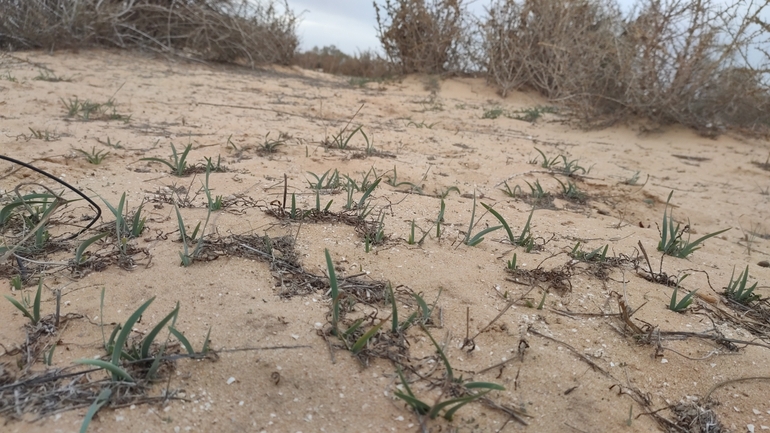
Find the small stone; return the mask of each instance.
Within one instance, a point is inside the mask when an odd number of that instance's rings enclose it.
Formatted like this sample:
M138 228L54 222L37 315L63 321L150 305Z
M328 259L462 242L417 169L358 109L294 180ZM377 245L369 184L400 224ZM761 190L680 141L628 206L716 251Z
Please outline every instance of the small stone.
M666 358L662 358L661 361L662 364L668 363L668 360Z
M233 384L236 380L234 377L230 377L231 378L227 379L227 382L225 382L229 385Z
M756 415L760 415L761 413L762 412L756 409L752 409L752 412Z
M770 267L770 262L766 260L763 260L757 263L758 266L767 268Z

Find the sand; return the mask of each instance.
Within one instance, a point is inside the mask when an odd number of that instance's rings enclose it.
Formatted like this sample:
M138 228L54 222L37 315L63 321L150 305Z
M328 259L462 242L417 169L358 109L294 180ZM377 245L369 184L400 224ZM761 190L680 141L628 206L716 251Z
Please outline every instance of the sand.
M767 379L728 383L704 399L712 387L731 379L770 376L769 343L718 313L737 315L722 294L734 269L748 268L762 298L770 296L770 270L756 264L769 258L770 173L761 167L770 152L769 142L728 133L711 140L681 127L645 128L639 123L583 131L565 115L547 112L533 122L506 117L482 118L493 108L509 113L550 104L535 94L513 93L502 99L480 78L439 79L417 76L359 86L344 78L293 68L248 69L194 63L120 51L88 50L77 52L22 52L0 56L0 152L58 175L90 195L116 204L125 191L130 210L145 200L146 230L132 245L145 250L131 271L112 263L103 270L74 274L64 269L47 275L41 311L48 315L55 307L54 290L62 289L62 312L83 315L58 331L52 368L69 367L75 359L105 356L99 324L101 288L105 289L103 321L121 323L143 302L156 297L134 330L145 333L180 302L177 326L199 348L208 330L219 359L177 360L147 395L176 397L100 411L89 427L90 432L205 432L222 431L313 432L416 431L649 432L664 429L646 411L655 410L676 423L669 406L709 407L727 431L761 431L770 428L770 394ZM220 157L228 172L210 174L212 194L241 201L213 214L205 232L211 236L249 235L296 238L297 257L308 273L326 274L324 250L328 248L341 277L359 274L366 281L388 281L397 289L401 319L418 310L407 292L419 293L436 307L428 330L443 347L457 379L497 383L506 389L487 394L491 402L525 412L525 425L478 401L459 408L452 421L420 417L393 394L401 387L393 361L373 358L367 366L339 346L332 353L322 334L329 329L330 296L322 290L287 298L276 271L263 261L226 255L180 267L180 242L174 205L162 201L173 187L188 187L191 206L180 209L189 231L206 218L205 196L198 192L204 175L174 177L164 165L139 160L146 157L169 158L172 144L179 150L191 143L190 164ZM368 247L354 227L340 222L288 221L264 212L283 200L284 175L300 209L314 208L316 196L309 185L329 169L360 182L371 169L384 178L368 199L374 215L384 215L384 243ZM671 212L696 237L729 228L686 259L665 256L661 270L671 278L690 273L679 292L697 289L699 295L685 314L667 309L673 288L643 279L647 265L638 255L641 241L658 273L660 226L671 190ZM476 194L475 233L499 222L479 204L488 204L505 217L515 234L520 233L533 207L527 196L536 180L555 197L550 206L535 209L530 225L536 247L531 253L509 243L504 230L493 231L474 247L463 244ZM80 429L86 406L39 419L33 414L3 420L5 432L68 432ZM9 302L0 302L2 361L13 375L21 355L8 353L25 342L25 319ZM445 369L426 333L415 325L405 332L414 365L440 379ZM104 102L113 97L116 113L130 115L130 121L68 119L62 102L74 99ZM603 280L568 255L578 241L586 252L608 245L607 256L618 262ZM366 156L364 135L356 134L344 150L326 146L360 108L347 132L360 125L377 152ZM562 155L590 172L561 175L562 162L548 170L537 147L550 159ZM526 278L537 268L546 271L570 270L571 277L556 285ZM619 317L621 301L635 312L629 321L648 332L648 341L637 341ZM736 352L708 337L666 337L666 332L688 332L756 343L735 345ZM584 204L560 198L558 181L575 184L587 196ZM343 189L318 196L333 212L341 212L347 193ZM390 305L360 306L349 317L375 312L374 324L390 316ZM411 391L431 405L442 392L416 380ZM258 146L284 132L287 139L274 153L258 153ZM111 152L99 165L90 164L77 149ZM420 245L408 243L412 223L430 233ZM446 207L440 240L434 234L442 194ZM70 81L36 81L43 67ZM515 252L520 273L514 276L505 269ZM524 192L514 199L502 192L505 183ZM49 141L33 137L29 129L49 132ZM463 348L466 333L475 339ZM46 369L39 359L33 371Z

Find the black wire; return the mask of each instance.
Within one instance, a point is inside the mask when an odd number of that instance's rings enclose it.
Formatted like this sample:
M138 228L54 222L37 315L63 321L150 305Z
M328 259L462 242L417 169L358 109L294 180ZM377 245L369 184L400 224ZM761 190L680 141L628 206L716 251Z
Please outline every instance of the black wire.
M75 234L62 240L69 240L78 236L93 225L100 217L102 212L100 207L92 200L79 190L53 175L31 165L7 156L0 155L0 159L5 160L32 170L49 178L59 183L74 192L88 202L92 207L96 209L97 214L91 221L91 222Z

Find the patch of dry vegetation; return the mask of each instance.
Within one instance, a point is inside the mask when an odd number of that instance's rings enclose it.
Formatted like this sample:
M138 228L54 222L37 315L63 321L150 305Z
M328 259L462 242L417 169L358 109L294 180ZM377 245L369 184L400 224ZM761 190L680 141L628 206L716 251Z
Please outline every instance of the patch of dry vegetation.
M769 5L742 1L725 7L706 1L684 2L673 0L639 0L630 14L623 15L614 1L594 0L565 0L557 2L542 0L498 0L489 9L486 21L482 24L488 77L504 94L513 89L530 88L573 107L579 116L589 119L611 115L616 119L640 116L663 124L680 123L707 135L717 134L727 127L735 127L756 132L767 128L770 123L770 94L766 75L768 28L761 18Z
M356 77L362 77L374 79L379 79L394 75L394 66L390 62L371 50L363 51L351 56L344 53L333 45L321 48L315 47L311 50L295 55L294 63L306 69L321 70L326 73Z
M251 65L263 63L289 64L299 43L296 31L298 20L286 3L272 1L256 2L237 0L111 0L86 0L75 2L55 0L0 0L0 46L9 49L47 49L78 48L98 45L125 48L136 48L180 55L208 61L225 62L245 61Z

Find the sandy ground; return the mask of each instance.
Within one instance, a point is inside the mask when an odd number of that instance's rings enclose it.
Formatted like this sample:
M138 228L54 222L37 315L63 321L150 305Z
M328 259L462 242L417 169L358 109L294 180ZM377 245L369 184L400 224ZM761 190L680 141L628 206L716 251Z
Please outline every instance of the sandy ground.
M761 297L769 297L770 270L756 264L769 258L770 173L760 167L770 152L768 142L725 135L712 140L677 127L649 131L634 125L584 132L557 114L546 114L533 123L506 117L482 118L489 109L516 111L548 104L536 96L519 92L502 99L480 79L415 77L358 87L344 78L296 69L251 70L154 58L125 52L85 51L77 53L18 53L0 56L0 152L53 173L91 195L116 203L125 191L130 210L145 200L146 230L132 245L146 250L132 271L115 265L80 276L61 269L46 276L42 314L54 311L54 289L62 289L62 312L84 315L58 331L53 367L66 368L76 359L105 356L99 324L101 288L105 288L104 322L123 322L143 301L157 297L134 330L145 333L180 302L177 325L197 348L211 326L211 346L220 352L218 360L181 360L148 394L177 398L99 411L89 432L200 432L223 431L312 432L416 431L649 432L664 429L646 412L684 403L691 408L707 406L704 398L713 386L732 379L770 376L770 344L725 317L738 317L721 294L733 270L748 267ZM145 157L169 158L172 142L179 150L191 142L190 164L219 157L229 171L209 177L214 195L248 198L213 214L206 231L211 237L246 234L295 237L299 260L308 272L325 275L324 248L328 248L341 276L364 273L372 281L389 281L402 292L421 293L429 304L437 300L429 331L443 346L456 377L500 384L506 389L488 394L491 402L525 412L525 425L478 401L461 408L452 421L419 417L392 393L401 387L393 362L374 358L367 367L341 347L332 352L321 334L329 328L330 297L323 291L283 299L281 282L266 262L227 256L182 267L174 207L160 198L175 187L198 191L204 176L175 177L162 165L139 160ZM367 201L383 219L387 240L369 251L355 227L337 222L291 222L263 212L282 200L284 174L300 208L314 208L313 175L335 170L359 182L371 169L384 178ZM659 228L670 191L675 219L690 226L693 238L730 227L687 259L665 257L661 268L669 277L691 274L681 285L700 294L685 314L666 309L673 289L643 279L646 262L637 260L641 240L657 273ZM710 406L725 429L736 432L770 430L770 393L766 379L725 384L710 395ZM535 209L530 227L539 247L529 253L510 244L503 229L490 233L475 247L463 245L475 195L503 215L518 235L533 207L526 198L535 180L556 197L550 207ZM3 420L3 432L77 432L86 412L85 407L36 420L35 413ZM25 319L9 302L0 302L4 370L15 376L22 354L8 354L25 343ZM68 119L62 102L75 99L102 102L114 98L116 113L130 115L130 121ZM406 330L410 358L438 378L445 370L426 334L416 326ZM603 281L567 255L579 240L586 252L609 244L608 255L620 261ZM346 150L324 146L362 106L352 125L360 125L379 154L365 156L363 135L355 134ZM542 166L537 147L550 158L562 155L591 171L571 178ZM533 269L562 270L572 269L567 289L525 278ZM198 194L182 212L189 231L206 216L204 195ZM648 332L648 341L637 341L618 316L620 300L635 312L629 321ZM558 181L572 182L589 197L583 204L560 198ZM429 403L446 396L417 379L411 391ZM319 196L335 213L343 210L345 190ZM474 233L498 222L478 204ZM408 244L411 222L431 233L420 246ZM274 154L256 152L267 138L290 137ZM666 336L665 332L688 332L756 343L718 344L712 337ZM448 192L441 238L434 236L441 194ZM100 165L91 164L76 149L111 152ZM416 312L416 304L400 296L400 318ZM44 68L70 81L35 80ZM525 192L514 199L501 192L505 182ZM505 267L515 252L521 275L511 275ZM390 305L380 304L376 322L389 316ZM659 414L676 423L677 414L665 409ZM7 192L15 186L7 176L0 187ZM34 137L30 130L47 132L49 140ZM301 347L224 352L235 348L272 348ZM462 342L478 333L471 350ZM45 370L40 359L32 370ZM626 184L638 172L638 183Z

